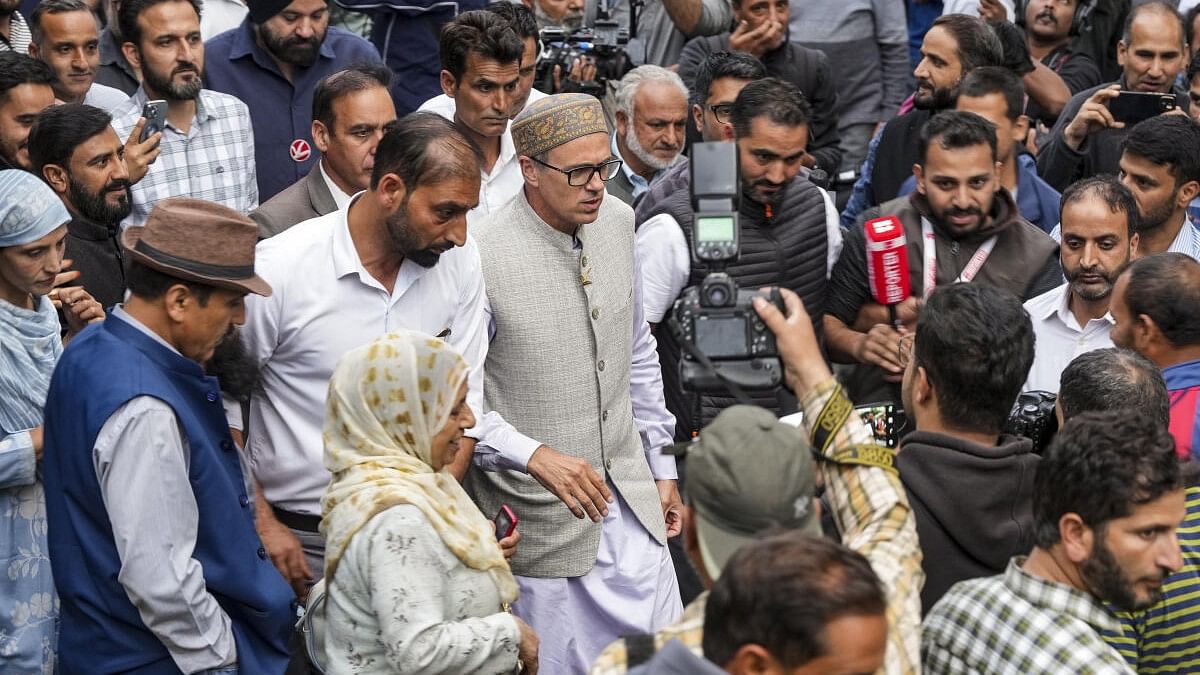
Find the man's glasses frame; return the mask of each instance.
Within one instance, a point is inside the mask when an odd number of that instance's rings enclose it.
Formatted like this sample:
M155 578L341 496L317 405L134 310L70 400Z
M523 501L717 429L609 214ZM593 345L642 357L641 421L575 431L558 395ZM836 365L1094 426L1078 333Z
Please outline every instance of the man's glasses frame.
M581 187L587 185L594 175L599 174L602 181L607 182L616 176L623 162L619 159L614 158L597 165L586 165L567 170L549 164L534 157L529 158L535 162L547 168L560 172L567 176L568 185L575 187Z

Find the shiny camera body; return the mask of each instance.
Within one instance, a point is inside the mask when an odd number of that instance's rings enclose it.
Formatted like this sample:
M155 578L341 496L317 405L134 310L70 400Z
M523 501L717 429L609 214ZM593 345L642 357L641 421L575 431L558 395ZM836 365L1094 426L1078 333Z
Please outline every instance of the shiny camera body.
M753 298L761 296L785 311L778 288L767 293L739 289L733 278L723 270L727 263L737 260L740 243L737 207L740 194L735 143L698 143L693 145L690 163L691 177L691 196L694 218L692 237L692 256L695 262L712 270L698 285L686 288L674 305L672 326L684 347L680 362L682 384L688 390L705 393L723 393L731 382L747 390L771 390L782 385L783 373L774 336L760 319L752 304Z

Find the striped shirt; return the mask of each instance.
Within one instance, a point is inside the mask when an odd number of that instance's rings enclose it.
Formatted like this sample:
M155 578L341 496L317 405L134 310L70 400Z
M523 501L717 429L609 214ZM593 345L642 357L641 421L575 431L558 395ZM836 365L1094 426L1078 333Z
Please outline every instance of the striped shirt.
M26 56L31 42L31 32L25 20L19 12L14 11L11 16L9 34L7 38L0 34L0 51L13 51Z
M924 578L915 518L897 473L872 466L824 461L817 464L825 485L825 495L845 545L866 557L883 584L887 595L888 645L883 674L892 675L920 674L920 592ZM851 405L836 382L831 378L806 394L801 401L805 431L815 447L820 447L814 427L833 408L849 410ZM705 593L688 607L679 623L654 635L655 650L677 638L697 655L701 655ZM829 426L835 430L825 447L824 457L832 458L851 448L875 445L873 433L851 410L843 422ZM605 649L591 669L591 675L615 675L627 672L627 651L625 641L621 639Z
M122 226L143 225L155 203L169 197L189 197L219 203L246 215L258 206L258 197L253 133L247 106L234 96L203 89L198 98L194 120L186 134L167 122L160 145L161 152L143 179L131 187L133 210ZM141 116L141 111L148 98L142 87L123 106L113 111L112 126L120 139L126 139Z
M1105 640L1122 654L1126 660L1138 673L1146 675L1200 672L1200 488L1192 487L1187 489L1187 514L1177 533L1184 564L1181 570L1168 577L1163 587L1163 597L1156 605L1144 611L1132 614L1117 614L1124 630L1123 637L1111 632L1104 635Z
M981 673L992 675L1047 675L1120 674L1133 673L1117 651L1103 640L1100 633L1120 633L1122 624L1093 595L1070 586L1035 577L1023 569L1025 557L1015 557L1002 575L965 581L957 584L934 606L925 621L921 652L926 675Z

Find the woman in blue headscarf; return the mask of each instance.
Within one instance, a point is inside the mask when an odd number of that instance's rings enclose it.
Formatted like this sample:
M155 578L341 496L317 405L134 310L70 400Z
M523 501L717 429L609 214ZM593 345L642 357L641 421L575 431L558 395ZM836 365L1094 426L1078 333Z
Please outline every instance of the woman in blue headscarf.
M35 176L20 170L0 171L0 660L6 673L54 673L57 640L58 604L47 554L44 493L38 470L41 455L43 408L51 375L64 346L57 308L61 308L68 325L67 340L88 323L104 319L103 308L83 288L56 288L70 277L60 276L69 214L56 194Z

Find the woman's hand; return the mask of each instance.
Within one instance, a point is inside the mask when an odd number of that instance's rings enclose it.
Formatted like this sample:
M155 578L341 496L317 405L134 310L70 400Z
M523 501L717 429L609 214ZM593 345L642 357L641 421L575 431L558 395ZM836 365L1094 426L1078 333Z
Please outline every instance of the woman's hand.
M518 660L523 675L536 675L538 668L538 658L539 640L534 630L522 620L514 615L513 617L517 624L519 631Z

